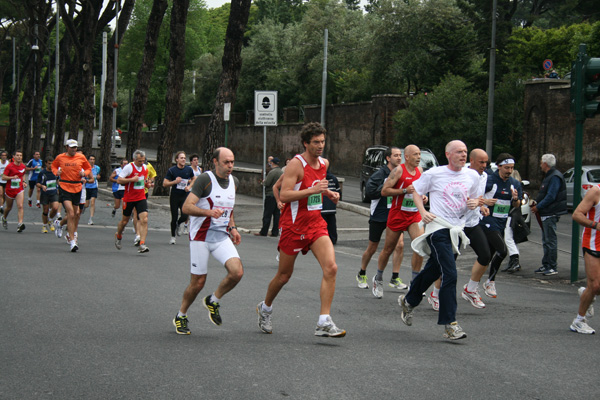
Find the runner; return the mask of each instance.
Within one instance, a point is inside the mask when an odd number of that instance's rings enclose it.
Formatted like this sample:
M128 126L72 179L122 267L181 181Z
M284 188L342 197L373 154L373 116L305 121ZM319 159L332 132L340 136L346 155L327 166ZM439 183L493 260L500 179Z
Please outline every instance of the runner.
M388 147L384 154L387 163L374 173L367 182L365 190L367 195L371 200L370 208L369 231L369 239L367 248L363 254L361 260L361 268L356 277L359 289L368 289L366 270L369 262L377 249L383 233L386 229L389 211L392 203L392 198L380 195L384 183L391 171L401 163L402 153L398 147ZM392 257L392 280L397 277L402 263L404 246L403 233L401 233Z
M149 197L149 188L154 187L155 179L157 174L154 168L151 163L147 161L145 165L148 171L147 183L144 190L145 191L145 195L146 201ZM139 219L138 218L136 209L134 208L131 220L132 220L135 235L134 242L134 246L139 246L140 244L141 238L138 232L137 227Z
M118 176L122 170L128 163L127 159L122 159L120 166L115 169L111 174L108 181L112 182L112 189L114 200L114 205L113 209L111 213L112 217L115 217L116 211L120 209L121 205L121 200L124 195L124 186L119 184L117 181Z
M182 210L183 205L190 191L194 176L193 170L190 166L186 166L186 154L182 150L176 153L175 159L176 165L170 168L165 176L163 183L163 187L171 187L170 198L171 222L171 237L170 244L176 244L176 235L179 236L183 233L183 224L188 218ZM181 210L181 215L179 218L179 210Z
M202 168L198 165L199 163L199 158L198 154L193 154L189 156L190 162L190 166L192 169L194 174L194 178L198 177L202 172ZM185 235L189 235L189 231L188 227L189 221L189 215L188 218L184 224L184 228L183 233Z
M231 175L234 164L234 154L228 148L222 147L216 149L213 155L214 172L209 171L200 175L193 185L191 193L187 198L183 207L184 214L190 215L190 255L191 273L190 282L184 292L180 309L173 321L177 334L187 335L191 333L188 324L187 311L205 285L208 268L209 254L222 263L227 271L227 275L220 283L217 289L211 295L204 297L202 303L208 311L211 322L217 325L222 325L222 320L219 309L222 297L234 288L241 281L243 274L243 267L238 253L234 245L240 244L241 237L236 228L233 217L236 189L239 181Z
M463 231L467 209L475 209L478 205L477 191L479 175L471 169L463 168L467 159L467 149L465 144L457 139L447 144L445 153L449 163L445 166L435 167L423 173L420 179L413 183L415 194L413 199L426 225L425 234L414 240L411 245L414 251L422 255L431 254L424 268L413 281L408 293L399 297L399 303L402 308L401 318L404 324L411 327L414 308L418 306L422 300L422 295L441 275L442 281L439 295L440 305L438 319L438 325L445 325L444 337L453 340L465 338L466 334L456 321L456 287L457 273L455 260L461 241L464 247L470 242ZM425 210L421 194L429 193L430 211Z
M383 272L387 265L390 256L396 247L402 232L407 231L412 240L423 234L424 230L419 224L421 217L415 205L413 198L415 190L412 184L419 179L422 173L422 169L419 165L421 157L420 149L414 145L408 145L404 151L405 163L398 166L392 170L381 191L383 196L393 196L392 203L388 218L386 230L386 237L384 247L378 258L378 270L372 281L373 285L372 292L376 298L383 298ZM422 267L423 257L414 252L411 259L412 273L411 281L416 277ZM407 285L403 283L396 273L389 285L398 289L406 289ZM425 196L423 202L428 201Z
M36 183L41 192L41 203L43 208L42 217L42 233L48 233L48 230L55 231L55 227L51 221L56 217L59 209L58 192L57 183L58 177L52 172L51 165L55 158L48 156L45 161L45 169L40 172Z
M2 179L1 177L6 167L9 163L8 158L8 152L3 150L0 153L0 214L3 214L4 208L5 196L6 180Z
M572 219L584 227L582 237L582 244L585 266L585 271L587 282L587 288L579 288L580 299L578 313L570 326L571 331L584 334L594 334L595 330L588 325L586 317L590 317L594 315L593 303L596 296L600 294L600 235L598 231L600 227L600 185L596 185L589 189L583 199L573 213Z
M88 160L92 168L91 171L92 178L87 180L85 184L86 196L85 207L90 210L90 215L88 225L94 225L93 220L95 212L95 205L98 194L98 180L100 177L100 167L97 165L95 165L96 156L90 155Z
M271 315L273 302L279 292L291 277L296 259L301 250L305 255L310 249L318 261L323 271L320 293L321 305L319 320L315 332L315 336L334 337L344 337L347 331L337 327L330 316L331 306L334 296L337 271L334 248L328 234L326 222L321 216L323 193L337 204L340 194L328 190L326 175L329 162L321 157L325 146L325 138L326 130L318 123L314 122L304 125L301 131L301 140L305 150L302 154L296 155L287 167L282 177L281 190L279 194L280 200L286 203L280 220L279 259L279 270L269 284L265 299L257 305L258 321L259 328L265 333L272 333Z
M133 210L136 210L138 222L137 229L140 239L138 253L145 253L150 250L146 245L146 241L148 226L148 206L146 198L145 188L149 187L148 176L148 169L144 163L146 158L145 152L141 150L136 150L133 154L134 161L123 168L117 179L118 183L125 186L125 193L123 199L125 207L122 214L122 218L118 225L117 231L115 235L115 246L120 251L122 247L122 234L132 215Z
M26 166L22 162L23 153L19 150L16 150L13 155L13 161L6 166L1 176L1 178L7 182L5 195L6 201L2 217L2 224L5 229L8 229L7 218L12 208L14 201L16 200L18 211L18 221L17 232L21 233L25 228L23 221L24 212L23 208L24 196L24 188L28 185L24 182L23 178L26 171Z
M75 252L79 249L75 235L78 227L81 209L78 207L81 197L82 185L82 178L91 173L91 167L84 155L77 153L78 143L75 139L69 139L66 143L66 152L58 155L52 164L52 172L59 177L59 201L61 201L65 210L67 221L68 238L71 252ZM55 222L55 225L59 225L58 230L61 226Z
M39 174L42 170L42 162L40 158L40 151L35 151L32 159L26 164L26 169L29 173L28 180L28 185L29 189L28 194L28 203L29 207L32 207L32 196L34 189L37 191L36 202L36 206L40 209L40 190L37 186L37 179Z

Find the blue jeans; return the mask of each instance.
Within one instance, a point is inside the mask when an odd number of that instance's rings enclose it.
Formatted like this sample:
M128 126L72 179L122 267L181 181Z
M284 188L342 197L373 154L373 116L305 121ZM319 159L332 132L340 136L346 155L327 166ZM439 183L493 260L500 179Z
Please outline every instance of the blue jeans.
M543 231L542 235L543 247L543 253L542 266L548 269L553 269L557 270L557 237L556 233L557 227L557 223L561 217L558 216L554 216L546 218L542 221Z
M439 305L438 324L442 325L449 324L456 321L456 312L457 308L456 289L457 278L456 261L457 255L453 254L451 238L448 229L441 229L427 237L427 242L430 246L431 252L430 256L424 268L413 281L406 297L406 302L415 308L421 301L423 297L422 295L441 275L442 279L441 287L439 293Z

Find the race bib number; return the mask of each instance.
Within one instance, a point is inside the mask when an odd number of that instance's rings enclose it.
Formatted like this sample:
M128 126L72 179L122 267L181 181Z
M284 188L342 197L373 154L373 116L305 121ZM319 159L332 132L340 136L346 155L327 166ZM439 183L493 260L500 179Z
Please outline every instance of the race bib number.
M508 218L508 216L510 209L510 200L501 200L499 198L494 206L494 209L492 215L493 217L500 218Z
M405 194L402 202L401 209L402 211L413 212L417 212L418 210L414 202L413 195L411 194Z
M55 190L57 188L56 181L57 180L50 180L46 182L46 186L47 190Z
M221 206L217 206L214 208L219 208L223 210L224 211L220 218L212 218L212 221L213 225L218 226L224 226L228 225L231 215L233 211L233 207L226 206L220 205Z
M387 199L387 209L391 209L393 200L394 199L390 196L388 196Z
M39 174L41 170L41 167L37 166L39 167L36 167L34 171L36 173L34 174Z
M11 182L11 189L19 189L20 187L20 185L21 179L17 178L18 179L12 179Z
M311 195L308 197L307 206L308 211L311 211L322 210L322 194L318 193L320 194L315 194Z
M187 179L183 179L177 184L176 188L180 190L185 190L186 186L187 188L188 181Z
M133 188L136 190L143 190L144 188L145 181L144 176L139 176L137 181L135 182L134 183Z

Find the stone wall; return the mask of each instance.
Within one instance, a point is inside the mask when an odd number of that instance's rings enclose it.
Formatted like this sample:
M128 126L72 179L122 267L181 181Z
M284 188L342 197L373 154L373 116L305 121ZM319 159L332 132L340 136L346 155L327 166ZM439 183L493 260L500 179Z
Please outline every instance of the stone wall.
M575 133L576 125L574 114L570 113L570 80L542 79L526 82L524 102L524 129L522 145L522 159L519 163L521 176L531 181L533 190L539 188L542 176L539 166L541 155L552 152L557 158L557 168L563 172L574 166L575 158ZM583 165L600 165L600 114L594 118L585 120L583 132Z

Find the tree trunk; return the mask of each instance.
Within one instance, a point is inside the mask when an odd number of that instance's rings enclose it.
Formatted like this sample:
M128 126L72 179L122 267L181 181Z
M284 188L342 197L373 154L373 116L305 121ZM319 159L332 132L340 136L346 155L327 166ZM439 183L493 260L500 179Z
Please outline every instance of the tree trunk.
M240 73L242 64L241 53L245 31L248 20L249 12L251 4L251 0L232 0L231 4L229 20L226 35L224 53L222 59L222 70L219 87L214 108L210 120L207 134L204 141L204 146L202 164L204 170L209 170L212 166L211 158L213 153L216 148L224 144L224 124L223 115L224 103L231 103L232 107L235 102Z
M177 135L181 113L181 96L183 84L185 61L185 31L189 4L189 0L173 1L171 17L170 34L170 49L169 70L167 80L166 107L165 108L165 125L162 133L157 156L157 173L156 182L162 182L167 171L171 165L175 142ZM168 189L159 184L155 186L153 193L157 195L168 195Z
M129 127L127 147L127 157L131 158L133 152L140 147L142 127L146 110L151 77L154 71L157 48L157 42L159 35L161 26L168 3L167 0L154 0L152 9L148 20L146 37L142 62L139 70L137 74L137 83L132 101L131 112L129 119Z

